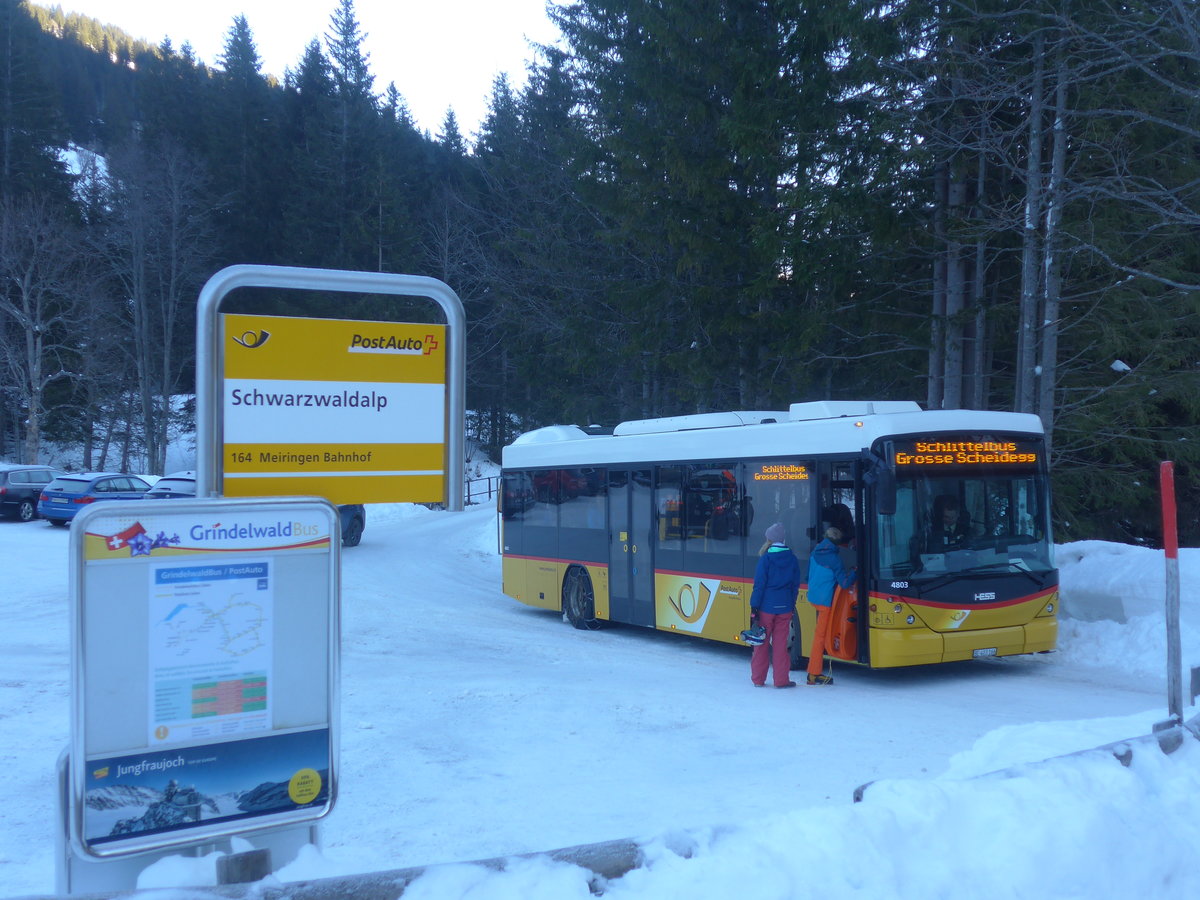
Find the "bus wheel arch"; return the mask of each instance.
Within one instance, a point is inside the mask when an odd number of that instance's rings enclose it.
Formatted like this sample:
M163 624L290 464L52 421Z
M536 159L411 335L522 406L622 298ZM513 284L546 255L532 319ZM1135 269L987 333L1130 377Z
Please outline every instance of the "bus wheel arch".
M595 595L590 576L585 567L574 565L568 568L562 583L562 609L564 617L574 628L582 630L594 630L601 626L595 615Z

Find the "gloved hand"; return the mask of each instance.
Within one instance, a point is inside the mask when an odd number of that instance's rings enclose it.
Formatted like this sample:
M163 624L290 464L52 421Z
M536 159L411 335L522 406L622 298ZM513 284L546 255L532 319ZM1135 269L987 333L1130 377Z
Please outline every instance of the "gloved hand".
M759 615L757 610L751 610L750 616L749 623L751 627L756 627L759 623Z

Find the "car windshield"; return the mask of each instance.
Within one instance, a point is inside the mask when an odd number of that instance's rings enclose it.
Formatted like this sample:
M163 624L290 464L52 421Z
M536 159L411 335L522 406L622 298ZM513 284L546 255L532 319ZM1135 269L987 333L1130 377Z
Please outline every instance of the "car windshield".
M922 475L897 479L896 514L877 518L878 571L881 578L931 579L959 573L1024 572L1038 574L1053 569L1043 475L1034 473L959 475Z

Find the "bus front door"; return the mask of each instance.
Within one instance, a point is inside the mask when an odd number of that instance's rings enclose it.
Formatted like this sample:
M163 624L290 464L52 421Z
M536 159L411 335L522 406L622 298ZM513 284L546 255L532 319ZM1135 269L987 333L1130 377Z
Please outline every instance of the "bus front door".
M655 623L653 588L652 520L653 500L650 470L609 470L610 543L609 590L610 618L614 621L654 627Z

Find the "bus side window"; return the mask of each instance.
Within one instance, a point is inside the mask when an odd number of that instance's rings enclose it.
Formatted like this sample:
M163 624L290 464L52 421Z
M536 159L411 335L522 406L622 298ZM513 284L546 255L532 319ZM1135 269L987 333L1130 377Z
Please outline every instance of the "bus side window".
M505 553L518 554L523 552L524 546L523 534L525 529L524 518L526 510L533 504L533 492L531 480L526 472L507 472L502 477L501 502L501 515L503 522L503 549Z
M736 464L731 462L716 462L688 466L684 502L684 529L689 553L695 550L701 552L734 553L740 552L740 538L744 531L743 508L735 475Z
M559 504L560 526L566 528L602 529L606 526L605 517L607 501L606 493L607 481L605 469L579 469L559 470Z
M660 550L682 551L684 527L682 484L682 468L678 466L664 466L657 469L654 499L655 506L657 543Z
M815 514L813 508L814 468L811 463L794 460L771 460L746 465L743 489L745 494L743 531L746 535L746 555L755 559L763 543L765 529L775 522L781 522L786 530L788 544L802 562L806 561L811 545L809 538Z

